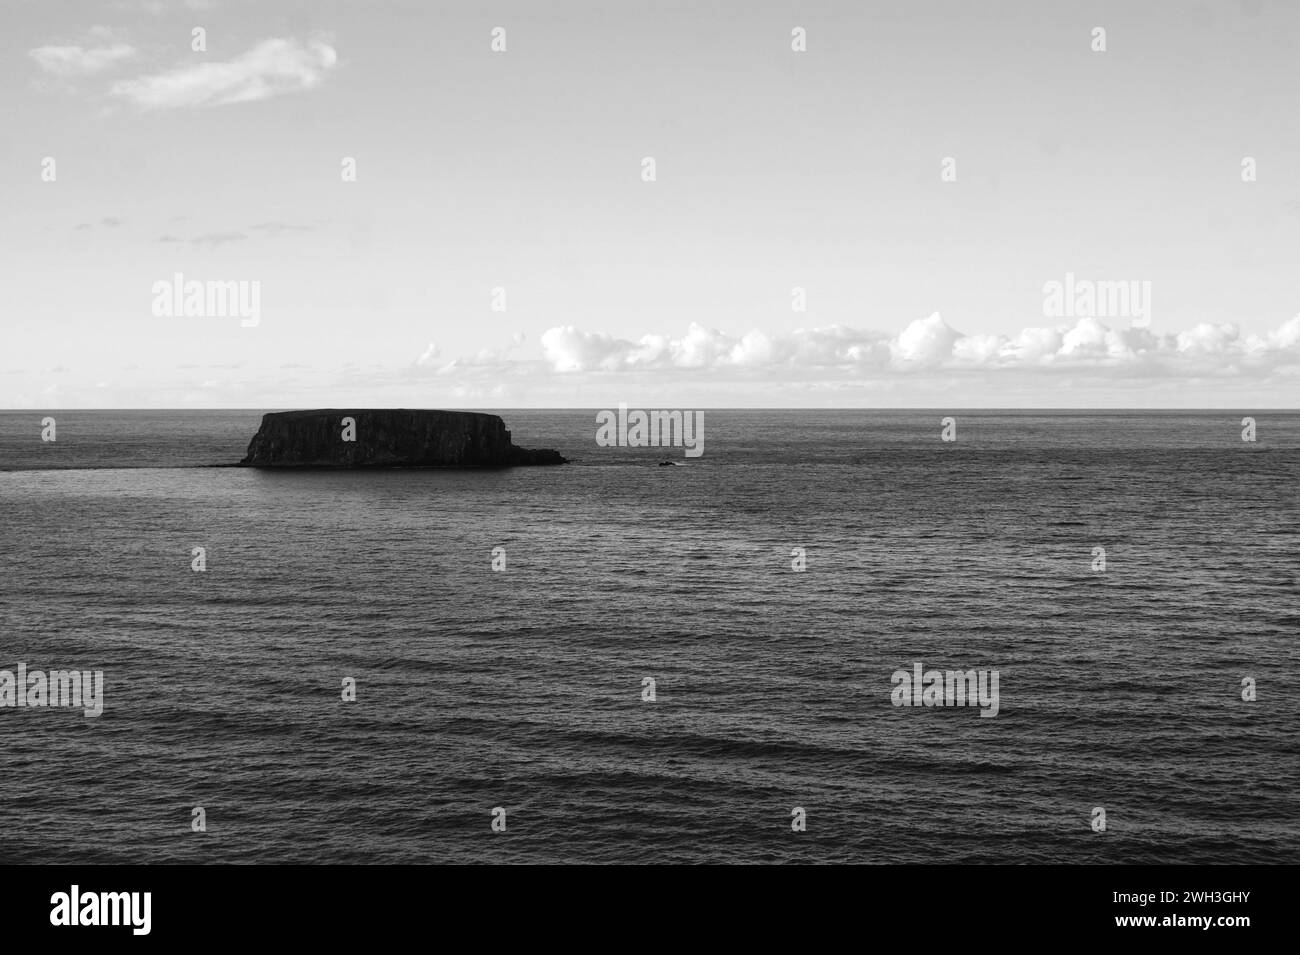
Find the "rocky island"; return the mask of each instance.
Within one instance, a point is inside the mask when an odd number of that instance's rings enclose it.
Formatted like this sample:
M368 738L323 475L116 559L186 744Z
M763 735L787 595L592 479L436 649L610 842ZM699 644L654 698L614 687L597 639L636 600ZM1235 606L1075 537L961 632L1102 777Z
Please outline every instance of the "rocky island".
M295 468L496 467L564 464L567 460L554 450L527 450L514 445L501 417L492 414L455 411L387 409L350 410L322 409L266 413L239 466L266 468Z

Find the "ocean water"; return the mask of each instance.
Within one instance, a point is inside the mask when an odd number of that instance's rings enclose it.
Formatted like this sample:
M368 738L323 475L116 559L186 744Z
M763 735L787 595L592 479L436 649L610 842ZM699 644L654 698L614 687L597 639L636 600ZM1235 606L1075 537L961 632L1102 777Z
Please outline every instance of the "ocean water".
M241 458L262 412L57 412L58 441L40 442L40 412L0 412L0 668L103 670L106 707L99 719L58 708L0 708L0 862L441 862L1270 863L1299 861L1300 413L1257 412L1258 442L1241 441L1241 413L958 413L958 442L939 441L941 411L705 411L705 456L687 462L680 450L597 448L593 411L501 411L518 445L557 448L574 462L561 468L283 473L215 467ZM927 668L998 670L1000 709L893 707L892 672ZM806 809L807 832L791 832L792 808ZM194 546L206 547L207 571L190 570ZM1242 677L1256 679L1258 700L1242 701ZM1106 810L1107 832L1091 831L1093 807ZM204 807L207 832L191 831L193 808ZM340 700L346 677L357 680L357 702ZM506 809L506 832L491 831L494 807ZM807 571L790 569L795 547L806 548ZM492 571L492 548L505 547L506 570ZM643 678L656 680L656 701L641 701ZM1097 546L1106 548L1106 571L1091 570Z

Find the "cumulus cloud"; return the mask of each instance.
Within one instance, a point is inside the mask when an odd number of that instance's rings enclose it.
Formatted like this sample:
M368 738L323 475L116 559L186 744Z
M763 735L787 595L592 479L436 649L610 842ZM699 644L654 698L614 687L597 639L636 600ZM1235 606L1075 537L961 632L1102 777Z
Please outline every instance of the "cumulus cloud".
M1250 347L1265 350L1294 352L1300 349L1300 315L1297 315L1262 339L1250 339Z
M913 321L898 337L888 343L894 362L903 365L911 363L928 367L952 357L953 345L961 336L944 322L937 312L925 319Z
M1203 322L1188 332L1179 333L1176 337L1178 351L1183 354L1223 355L1229 352L1239 337L1236 327L1230 324L1214 325Z
M279 38L267 40L232 60L181 66L169 71L121 81L113 85L111 93L143 109L166 109L214 106L263 100L273 96L310 90L320 85L337 63L337 54L331 46L319 41L304 42Z
M1237 405L1291 406L1300 388L1300 315L1259 334L1246 334L1233 324L1205 324L1183 332L1109 326L1091 319L1069 319L1008 334L965 334L934 314L885 332L835 324L780 332L755 330L730 333L695 323L676 333L620 336L569 325L554 326L538 336L516 334L501 347L454 356L416 344L405 368L378 371L365 380L377 388L412 387L420 394L483 404L492 389L502 388L510 400L537 407L601 405L611 393L657 395L643 399L710 406L910 405L934 407L962 394L987 407L1024 406L1134 407L1149 403L1203 408L1230 399ZM528 351L514 354L527 341Z
M1145 328L1112 328L1089 316L1055 327L1030 327L1013 336L982 334L966 335L950 327L937 313L914 321L895 335L834 325L773 335L755 331L737 337L693 323L682 336L645 335L635 341L565 325L549 329L540 338L544 361L556 373L633 371L655 369L869 371L903 373L949 369L1096 369L1140 369L1153 373L1214 374L1300 362L1300 315L1265 335L1243 336L1234 324L1200 325L1185 333L1157 333Z

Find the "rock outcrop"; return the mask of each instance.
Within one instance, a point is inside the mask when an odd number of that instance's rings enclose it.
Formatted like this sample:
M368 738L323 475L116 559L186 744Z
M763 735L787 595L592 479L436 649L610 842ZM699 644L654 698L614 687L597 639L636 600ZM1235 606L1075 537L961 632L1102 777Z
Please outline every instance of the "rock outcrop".
M514 446L502 419L496 415L473 412L391 409L349 410L324 409L318 410L266 413L240 465L252 467L381 468L404 467L491 467L564 464L566 460L555 450L528 450Z

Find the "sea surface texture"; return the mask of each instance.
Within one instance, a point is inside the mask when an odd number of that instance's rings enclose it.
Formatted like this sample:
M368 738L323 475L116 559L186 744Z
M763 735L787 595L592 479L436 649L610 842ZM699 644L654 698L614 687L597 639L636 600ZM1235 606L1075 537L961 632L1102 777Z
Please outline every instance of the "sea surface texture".
M0 862L311 862L1279 863L1299 860L1300 414L1276 412L1129 413L705 411L705 455L688 459L680 449L597 447L595 411L499 411L521 447L558 449L572 465L498 470L269 471L211 467L241 459L262 412L7 412L0 414L0 668L103 670L104 714L54 707L0 707ZM1000 708L893 706L891 674L914 668L998 671ZM941 442L941 416L957 417L957 441ZM1241 440L1243 414L1256 416L1258 441ZM57 441L40 441L44 415L57 418ZM806 811L806 832L791 831L794 808ZM206 571L192 570L193 548L206 549ZM494 808L505 809L506 832L492 831ZM356 680L356 702L342 700L344 679ZM1106 832L1093 831L1094 809L1105 810ZM1257 699L1243 700L1243 679L1255 680Z

